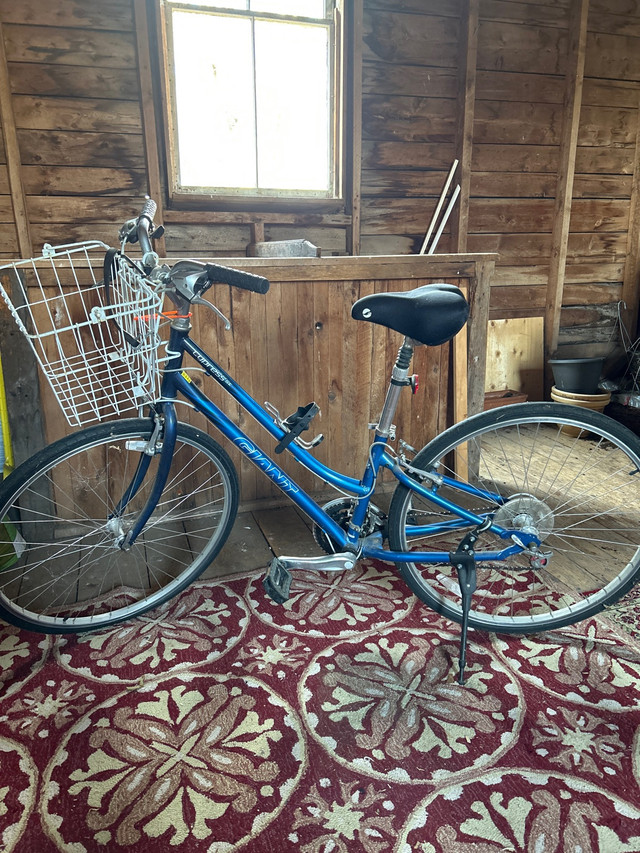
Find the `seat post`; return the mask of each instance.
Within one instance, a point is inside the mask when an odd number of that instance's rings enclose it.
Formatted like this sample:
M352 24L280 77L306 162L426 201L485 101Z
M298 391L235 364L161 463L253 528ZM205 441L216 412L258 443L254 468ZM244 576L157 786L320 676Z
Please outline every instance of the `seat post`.
M414 349L416 342L409 337L405 337L393 368L382 412L376 428L376 436L388 438L391 432L393 419L397 408L402 387L409 384L408 376Z

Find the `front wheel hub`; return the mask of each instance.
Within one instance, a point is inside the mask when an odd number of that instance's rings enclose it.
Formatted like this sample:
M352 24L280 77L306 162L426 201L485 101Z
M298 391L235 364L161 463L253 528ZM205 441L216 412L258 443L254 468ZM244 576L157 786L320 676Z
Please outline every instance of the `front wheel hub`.
M115 516L108 519L106 523L106 529L113 538L113 544L115 548L119 548L123 550L129 550L129 547L124 544L131 526L126 527L121 516Z

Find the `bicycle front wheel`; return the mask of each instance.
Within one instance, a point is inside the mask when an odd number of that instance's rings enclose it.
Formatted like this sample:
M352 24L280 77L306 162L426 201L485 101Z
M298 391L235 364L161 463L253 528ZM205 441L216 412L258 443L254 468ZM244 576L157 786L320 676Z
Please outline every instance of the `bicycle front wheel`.
M141 488L115 521L112 513L129 485L152 432L151 420L127 419L89 428L54 443L18 467L0 486L0 532L3 557L0 561L0 616L17 626L46 633L74 633L106 627L138 615L170 599L198 577L218 553L232 528L237 510L239 490L236 471L226 452L206 434L188 425L178 424L177 440L167 484L149 521L129 551L120 550L116 540L132 526L153 485L159 456L153 457Z
M478 629L510 633L527 633L557 628L590 617L618 599L640 579L640 441L629 430L602 414L556 403L526 403L484 412L456 425L427 445L413 460L414 467L446 477L442 487L433 486L439 494L510 531L510 540L484 532L475 544L477 587L472 599L469 624ZM454 552L470 527L455 516L399 484L392 500L389 516L389 538L391 549ZM401 574L416 595L440 613L460 623L463 615L456 571L449 560L437 564L397 563ZM538 554L522 552L504 559L480 562L481 552L498 552L517 541L520 532L534 533L541 542Z

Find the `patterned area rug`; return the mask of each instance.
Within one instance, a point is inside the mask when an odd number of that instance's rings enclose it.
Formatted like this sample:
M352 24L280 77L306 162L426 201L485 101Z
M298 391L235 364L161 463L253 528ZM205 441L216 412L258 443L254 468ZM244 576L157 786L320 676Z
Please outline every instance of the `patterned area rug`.
M82 637L44 638L0 625L0 850L80 853L98 851L221 853L238 850L260 853L505 853L509 851L624 853L640 850L640 647L607 619L594 619L560 632L520 639L471 633L466 686L456 684L458 629L417 602L388 566L364 562L351 574L328 576L296 573L292 597L285 608L269 602L256 575L215 583L202 581L160 611L114 629Z
M622 629L633 637L636 641L640 642L640 587L636 586L625 596L609 608L606 612L607 618L617 627Z

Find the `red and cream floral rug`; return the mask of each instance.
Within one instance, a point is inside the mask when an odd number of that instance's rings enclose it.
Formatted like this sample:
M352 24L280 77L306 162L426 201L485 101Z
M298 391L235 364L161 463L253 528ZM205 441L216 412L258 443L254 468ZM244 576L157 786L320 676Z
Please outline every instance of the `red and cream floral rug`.
M191 853L293 853L503 853L507 851L605 853L640 851L640 649L633 637L600 617L556 633L524 638L471 634L466 687L456 684L458 629L417 602L389 566L363 562L353 573L333 576L297 573L288 605L279 607L266 598L257 575L197 584L167 606L133 622L91 636L44 638L0 624L0 849L3 853L187 851Z

